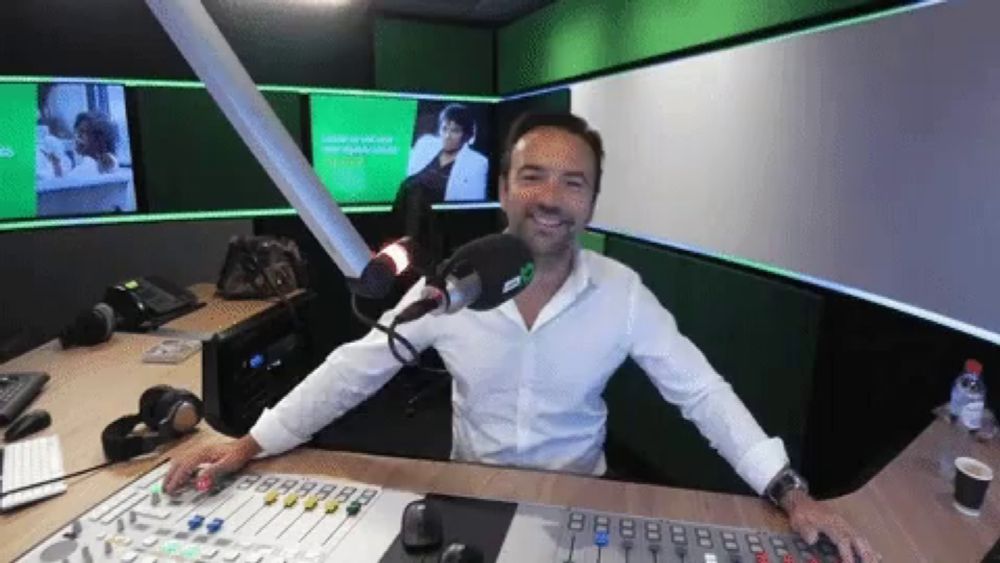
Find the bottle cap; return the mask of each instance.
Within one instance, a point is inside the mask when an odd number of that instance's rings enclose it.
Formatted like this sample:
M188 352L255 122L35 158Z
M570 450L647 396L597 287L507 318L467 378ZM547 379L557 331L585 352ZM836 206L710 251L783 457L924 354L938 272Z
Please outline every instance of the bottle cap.
M983 368L982 364L978 361L974 359L968 359L965 363L965 372L974 374L979 375L982 373Z

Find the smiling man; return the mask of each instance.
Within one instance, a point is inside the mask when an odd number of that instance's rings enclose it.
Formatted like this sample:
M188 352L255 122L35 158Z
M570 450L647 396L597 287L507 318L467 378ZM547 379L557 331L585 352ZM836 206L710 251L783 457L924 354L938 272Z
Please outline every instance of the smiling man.
M512 127L501 166L500 201L509 223L508 231L522 239L530 247L536 268L532 283L512 300L491 311L463 310L453 315L424 318L399 328L417 349L436 348L453 377L453 459L603 475L607 470L603 450L608 412L601 395L610 377L627 357L633 358L646 372L664 399L676 405L746 482L788 512L793 527L810 543L823 531L849 562L854 551L866 563L877 560L869 545L844 520L810 498L803 481L790 467L781 439L768 437L733 391L690 340L681 335L674 320L632 270L614 260L579 248L576 240L591 219L601 186L603 151L600 136L581 119L569 114L526 115ZM168 492L182 484L204 463L208 473L233 471L261 452L276 454L297 446L381 387L401 367L388 350L385 336L375 330L359 340L340 347L281 402L263 414L248 436L226 445L206 448L177 461L166 478ZM422 281L413 287L384 321L420 296ZM650 434L649 439L671 439Z

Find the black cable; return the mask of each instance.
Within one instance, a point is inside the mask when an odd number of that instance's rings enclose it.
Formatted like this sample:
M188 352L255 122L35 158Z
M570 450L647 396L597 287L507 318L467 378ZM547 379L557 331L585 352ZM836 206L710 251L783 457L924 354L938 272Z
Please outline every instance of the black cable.
M405 366L414 367L419 367L419 353L413 345L404 337L396 332L394 326L386 327L380 323L368 317L359 310L357 299L357 295L352 293L351 300L352 311L356 317L369 327L374 328L388 335L389 347L395 359ZM402 357L395 345L395 340L399 340L411 355L411 359L408 360Z
M394 339L398 339L406 345L412 350L415 350L405 337L401 335L395 330L398 325L398 319L394 319L388 328L391 334L389 336L389 345L391 350L395 348L395 344ZM427 366L420 361L420 356L416 354L415 361L411 364L407 364L410 366L426 372L432 373L449 374L447 370L440 369Z
M423 365L420 360L420 353L409 341L396 330L397 323L395 319L388 327L370 318L360 311L356 294L352 294L351 303L353 314L365 324L386 334L388 338L388 345L395 359L400 362L403 366L410 367L433 373L450 373L444 370ZM397 342L401 343L409 353L410 359L404 358L397 346Z
M58 482L64 480L76 477L102 469L119 462L110 461L97 465L66 475L38 482L0 493L0 497L4 497L13 494L38 487Z

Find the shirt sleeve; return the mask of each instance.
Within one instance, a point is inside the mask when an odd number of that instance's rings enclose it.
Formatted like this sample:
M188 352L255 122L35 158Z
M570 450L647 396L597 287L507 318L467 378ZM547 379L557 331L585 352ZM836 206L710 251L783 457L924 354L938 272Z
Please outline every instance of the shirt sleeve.
M336 348L325 360L287 395L272 408L265 410L251 429L250 434L267 455L279 454L308 441L312 435L377 391L402 367L389 350L387 335L374 329L364 337ZM397 332L406 338L419 352L434 344L434 318L425 317L396 327ZM419 297L424 286L424 280L420 280L406 294L396 307L381 316L380 323L386 326L396 314ZM397 342L397 348L404 357L408 357L408 351Z
M683 416L694 423L710 444L758 494L762 494L770 480L789 462L782 440L767 436L728 383L714 370L700 350L687 338L679 332L674 318L658 301L637 276L629 295L629 313L630 355L646 372L664 399L678 406Z

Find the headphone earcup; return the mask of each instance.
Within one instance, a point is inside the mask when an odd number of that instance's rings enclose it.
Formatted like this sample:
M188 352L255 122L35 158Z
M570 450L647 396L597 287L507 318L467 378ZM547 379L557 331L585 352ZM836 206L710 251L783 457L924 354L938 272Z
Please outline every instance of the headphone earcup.
M201 400L195 395L189 391L164 385L158 385L146 391L140 401L140 410L147 427L165 437L170 438L192 431L202 418L204 410Z
M180 435L193 431L203 417L204 407L200 399L190 391L161 384L151 387L144 391L139 400L139 414L123 416L109 424L102 432L101 439L105 455L108 460L115 462L125 460L154 451L157 447ZM141 422L147 427L148 431L136 433L134 428Z
M194 394L184 389L175 389L175 398L170 407L169 418L166 425L169 429L163 429L164 432L169 432L174 436L185 434L193 431L204 415L204 407L202 401Z
M68 348L79 345L84 346L92 346L109 340L116 328L115 311L104 302L96 304L93 308L78 314L72 323L63 329L59 337L62 348Z
M149 388L143 392L140 398L139 405L139 415L143 423L152 431L158 431L158 427L161 420L163 420L162 415L157 415L160 409L165 397L174 392L174 388L168 385L159 384Z

